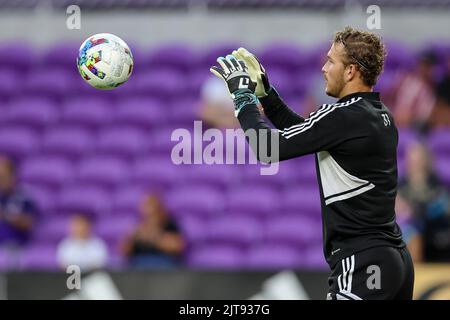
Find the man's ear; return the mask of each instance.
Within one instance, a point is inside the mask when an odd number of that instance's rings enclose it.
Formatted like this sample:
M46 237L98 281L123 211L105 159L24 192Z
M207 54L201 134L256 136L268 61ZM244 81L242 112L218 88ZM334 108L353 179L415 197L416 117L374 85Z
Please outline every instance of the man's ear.
M352 81L357 75L357 73L358 69L357 69L356 65L352 64L349 64L346 68L345 73L345 77L347 81L348 82Z

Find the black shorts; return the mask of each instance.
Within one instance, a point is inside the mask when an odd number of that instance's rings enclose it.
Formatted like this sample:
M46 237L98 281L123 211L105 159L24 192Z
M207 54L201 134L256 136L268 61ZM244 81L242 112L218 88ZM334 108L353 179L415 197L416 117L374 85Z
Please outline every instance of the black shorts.
M329 291L326 300L411 300L413 296L414 276L414 270L413 263L407 248L398 248L383 246L368 249L357 253L342 260L335 265L328 280L329 284Z

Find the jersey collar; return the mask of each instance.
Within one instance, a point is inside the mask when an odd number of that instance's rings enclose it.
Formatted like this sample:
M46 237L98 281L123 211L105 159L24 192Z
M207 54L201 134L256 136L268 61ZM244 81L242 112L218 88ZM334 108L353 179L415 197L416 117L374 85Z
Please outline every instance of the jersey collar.
M339 103L347 101L355 97L361 97L365 99L378 101L380 100L380 96L379 92L356 92L343 97L336 102Z

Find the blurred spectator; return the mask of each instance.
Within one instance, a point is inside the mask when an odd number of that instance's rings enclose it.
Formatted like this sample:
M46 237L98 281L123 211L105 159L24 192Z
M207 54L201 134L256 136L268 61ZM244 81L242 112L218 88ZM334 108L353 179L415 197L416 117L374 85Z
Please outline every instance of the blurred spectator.
M436 102L433 75L433 69L436 61L434 55L428 53L422 55L419 60L417 66L413 72L408 72L402 75L400 79L396 81L397 85L394 85L392 106L397 126L400 127L413 127L423 132L428 129L430 117Z
M156 267L161 268L177 266L180 262L181 257L185 246L184 240L175 221L171 219L161 201L156 195L149 195L144 198L140 207L141 221L131 236L126 239L122 247L123 252L129 259L130 266L138 268L147 268Z
M421 213L425 212L426 206L443 191L443 187L433 169L432 164L432 160L428 151L425 145L419 142L415 142L408 146L406 153L406 172L405 177L401 179L399 189L402 195L412 207L413 212L417 213Z
M98 238L91 233L91 220L87 215L81 214L75 214L72 218L70 224L70 235L62 241L58 246L57 255L58 262L63 269L70 265L77 265L84 271L90 271L104 267L106 265L108 258L108 250L106 245L102 239Z
M234 114L234 106L230 94L219 78L215 77L211 77L204 83L201 91L201 95L200 118L204 121L207 126L220 129L233 128L241 128Z
M399 194L397 194L396 202L395 206L395 210L397 218L397 222L400 227L402 231L403 239L407 245L410 252L412 258L414 262L419 262L423 261L423 237L417 225L411 208L406 200Z
M28 239L33 227L37 212L36 207L32 200L23 193L17 185L16 180L16 172L14 164L11 160L5 157L0 157L0 244L5 245L23 245Z
M407 202L413 213L413 223L422 235L423 241L423 251L422 256L425 261L450 261L450 204L448 192L444 186L439 180L433 169L431 159L428 151L424 145L420 143L414 143L407 149L407 172L405 177L401 181L399 185L399 193Z
M432 123L433 127L441 127L443 126L450 127L450 54L447 61L447 66L446 73L443 78L439 82L436 89L437 101L435 109L433 113L432 119Z

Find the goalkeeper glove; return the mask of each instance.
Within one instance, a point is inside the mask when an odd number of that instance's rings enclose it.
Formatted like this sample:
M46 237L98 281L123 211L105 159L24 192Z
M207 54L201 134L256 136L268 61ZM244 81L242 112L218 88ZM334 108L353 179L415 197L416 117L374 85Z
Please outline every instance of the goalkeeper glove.
M237 116L242 108L248 104L257 104L257 99L254 93L256 85L251 79L247 67L243 61L239 61L232 55L227 55L226 58L220 56L217 61L221 67L215 66L211 67L210 70L213 74L224 80L232 97L235 107L235 116Z
M232 52L232 55L238 59L244 62L248 68L248 72L250 75L252 81L256 83L255 95L259 98L264 97L268 95L268 93L271 88L268 78L267 74L264 68L260 63L256 56L251 53L246 49L242 47Z

